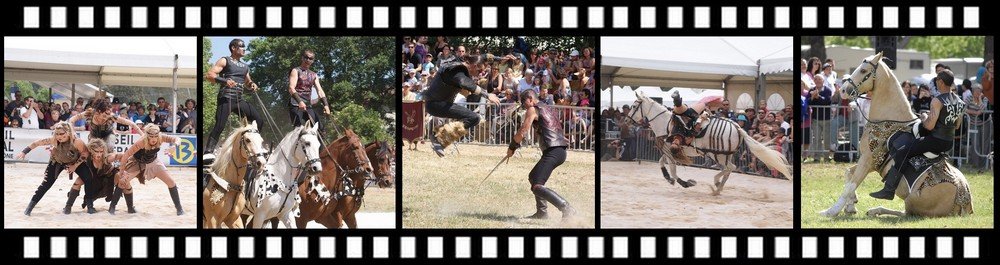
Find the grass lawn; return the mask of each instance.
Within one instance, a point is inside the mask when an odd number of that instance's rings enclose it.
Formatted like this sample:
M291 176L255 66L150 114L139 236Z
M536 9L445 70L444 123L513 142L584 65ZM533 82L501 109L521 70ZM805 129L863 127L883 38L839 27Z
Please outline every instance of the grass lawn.
M878 218L872 218L865 215L866 210L879 206L899 210L904 210L904 201L898 198L892 201L880 200L869 197L868 193L881 189L882 183L877 173L870 173L857 190L859 201L856 205L858 213L852 216L841 215L835 218L827 218L817 214L832 205L842 192L845 180L844 171L853 164L839 163L806 163L802 165L801 212L801 228L993 228L994 202L993 186L994 182L993 172L976 173L976 170L964 168L962 170L969 183L972 192L974 212L971 216L935 218L882 216Z
M528 147L520 149L521 154L511 158L508 164L501 165L486 181L480 184L490 171L506 154L507 146L488 146L469 144L459 144L458 154L449 146L447 157L440 158L432 152L429 144L423 144L415 151L403 149L403 228L595 228L595 157L593 152L567 151L567 161L555 169L546 185L564 197L578 212L578 217L565 222L561 221L561 212L550 204L548 220L538 220L522 218L535 213L535 204L528 180L528 174L542 154L538 148Z

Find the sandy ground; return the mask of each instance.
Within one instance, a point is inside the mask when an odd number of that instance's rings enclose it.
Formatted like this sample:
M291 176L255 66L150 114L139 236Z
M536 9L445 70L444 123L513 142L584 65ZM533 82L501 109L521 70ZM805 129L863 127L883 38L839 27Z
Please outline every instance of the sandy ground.
M177 184L185 215L177 216L167 188L162 181L156 180L147 181L146 185L140 185L136 179L133 183L135 207L139 213L127 214L124 198L119 201L117 215L110 215L107 211L110 204L102 198L94 202L97 213L88 215L80 206L83 202L83 193L76 201L71 214L65 216L62 212L67 200L67 193L70 189L74 180L70 180L65 171L59 176L52 187L35 207L30 217L22 214L43 177L46 164L18 163L4 163L4 228L196 228L197 212L197 189L195 168L185 167L167 167L169 173Z
M506 164L501 165L494 174L484 181L490 171L506 154L507 146L490 146L471 144L459 144L458 151L448 147L446 158L435 156L428 143L418 145L418 151L408 150L408 146L403 147L403 228L595 228L595 159L594 152L568 151L566 162L555 169L546 185L564 197L579 212L575 218L562 220L560 211L549 204L549 218L541 220L523 218L535 212L534 198L527 179L530 171L541 156L541 151L536 147L524 147Z
M395 219L396 214L391 212L379 213L372 213L360 212L356 214L359 229L372 228L396 228ZM315 222L309 222L306 228L313 229L325 229L327 228ZM341 227L343 228L347 228L346 224Z
M791 228L793 224L793 181L732 173L720 196L711 196L711 190L717 170L688 167L677 167L677 174L684 179L695 179L698 185L686 189L678 185L671 185L664 179L657 163L644 161L641 165L634 162L601 162L601 228Z

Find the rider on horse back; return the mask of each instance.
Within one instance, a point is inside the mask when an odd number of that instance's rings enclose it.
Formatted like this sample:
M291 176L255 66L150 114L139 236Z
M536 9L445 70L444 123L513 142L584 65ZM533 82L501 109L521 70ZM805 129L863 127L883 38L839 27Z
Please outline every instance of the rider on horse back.
M700 134L701 128L698 124L707 116L705 110L718 110L722 105L723 98L718 96L710 96L702 98L700 101L690 106L682 103L682 99L676 89L672 96L673 102L673 112L676 118L671 121L675 122L674 131L671 132L670 140L672 143L671 149L676 149L683 145L690 145L694 138Z
M874 198L890 200L894 198L895 192L903 174L903 167L908 165L909 158L929 152L937 154L946 152L952 149L956 129L962 124L962 117L965 112L965 104L960 97L953 92L954 74L949 70L945 70L938 73L936 80L936 86L940 94L932 99L930 113L920 113L921 122L918 124L922 130L927 130L930 134L925 134L913 141L904 145L892 154L894 165L889 169L885 179L884 189L870 194Z

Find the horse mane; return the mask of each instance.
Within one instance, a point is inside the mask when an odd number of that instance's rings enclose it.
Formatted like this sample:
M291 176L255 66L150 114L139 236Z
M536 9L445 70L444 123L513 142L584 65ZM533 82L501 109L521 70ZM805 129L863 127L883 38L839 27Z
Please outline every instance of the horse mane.
M868 92L874 95L870 98L874 101L875 96L883 91L874 91L879 87L886 87L891 88L886 92L897 98L901 99L902 103L907 107L905 113L909 118L907 119L914 119L917 117L910 111L912 107L909 101L903 91L902 87L894 73L885 63L883 58L878 65L879 69L882 72L877 75L883 75L888 78L879 78L876 76L873 89Z
M242 143L238 142L242 139L244 134L252 129L250 125L248 125L235 129L223 142L223 146L219 149L217 157L223 159L231 159L234 149L234 147ZM211 169L214 172L220 177L228 181L242 178L242 176L236 176L235 172L230 173L230 163L219 163L218 159L216 162L212 164ZM237 170L234 166L232 169ZM230 178L231 176L236 178Z

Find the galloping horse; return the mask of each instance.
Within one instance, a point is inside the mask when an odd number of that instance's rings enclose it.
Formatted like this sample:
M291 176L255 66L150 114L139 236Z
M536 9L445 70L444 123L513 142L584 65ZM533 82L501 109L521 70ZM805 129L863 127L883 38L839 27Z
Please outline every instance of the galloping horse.
M671 152L664 141L666 137L672 134L675 124L671 120L676 118L671 111L662 105L654 101L641 92L636 92L637 99L633 105L632 110L628 115L633 122L641 124L648 123L656 137L657 147L663 155L659 161L664 178L674 185L674 180L671 175L676 176L677 181L686 188L697 184L692 180L685 181L676 175L676 166L678 159L687 160L687 157L708 156L722 166L722 171L714 176L715 184L712 190L712 195L719 195L728 179L730 174L736 167L732 162L735 154L741 145L746 145L750 152L770 168L778 171L787 178L792 179L788 162L782 154L755 140L742 130L738 124L726 118L714 117L701 121L702 135L696 136L690 146L682 146L681 151L676 154ZM669 165L669 171L665 165Z
M882 53L864 59L852 75L845 79L843 89L849 99L854 100L866 93L871 100L870 117L864 116L869 121L862 136L859 148L860 156L858 163L847 170L845 187L838 200L827 210L820 212L822 216L835 217L842 211L848 214L856 213L855 205L858 201L856 191L859 185L871 171L876 171L883 177L893 165L901 161L893 161L890 152L896 147L914 139L920 120L910 111L911 107L896 76L882 61ZM921 160L925 170L909 184L899 185L895 194L905 200L905 213L880 207L870 209L867 213L870 217L885 214L901 216L906 215L935 216L963 215L972 213L972 196L965 178L961 172L948 163L948 159L936 159L938 154L923 154L908 161ZM899 181L907 181L905 177Z
M238 221L240 215L243 211L246 201L241 192L244 188L244 177L250 168L261 168L265 163L266 151L262 146L263 141L255 121L243 127L236 129L227 137L218 153L220 159L210 166L210 170L206 173L209 177L203 192L203 198L204 228L220 228L222 224L230 228L243 228L243 223Z
M362 201L365 182L374 175L371 163L359 138L352 130L347 129L342 137L329 144L321 155L323 166L322 175L311 177L300 185L299 194L303 199L300 205L300 215L296 220L298 228L304 229L307 223L314 220L328 228L340 228L342 223L346 223L349 228L357 228L357 223L354 215Z
M307 122L287 134L276 147L278 151L272 154L260 174L251 180L245 193L248 202L243 214L250 215L248 219L251 228L262 228L264 222L269 219L276 218L284 224L286 228L291 228L291 220L299 215L299 204L301 200L297 191L301 179L318 174L323 167L320 161L318 123Z

